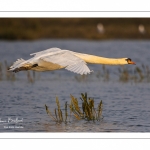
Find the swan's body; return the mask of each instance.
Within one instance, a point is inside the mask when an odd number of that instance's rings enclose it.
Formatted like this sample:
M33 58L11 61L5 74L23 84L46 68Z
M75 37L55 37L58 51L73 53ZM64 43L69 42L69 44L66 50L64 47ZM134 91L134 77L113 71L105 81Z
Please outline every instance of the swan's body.
M121 58L117 59L113 58L106 58L92 55L74 52L69 50L62 50L58 48L51 48L46 50L31 54L29 55L34 55L34 57L30 59L27 60L19 59L9 68L9 71L17 72L23 70L27 70L44 71L48 71L60 69L64 68L68 70L82 75L83 74L87 74L91 72L86 63L100 64L111 65L121 65L130 64L134 64L136 63L132 62L130 58Z

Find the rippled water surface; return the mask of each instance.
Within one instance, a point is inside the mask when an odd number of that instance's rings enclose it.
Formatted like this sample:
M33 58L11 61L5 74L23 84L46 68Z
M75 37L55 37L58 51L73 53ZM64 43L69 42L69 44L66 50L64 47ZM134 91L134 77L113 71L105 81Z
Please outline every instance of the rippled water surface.
M101 76L99 77L97 73L102 69L102 65L89 65L89 68L95 71L86 77L82 77L66 70L60 70L48 72L35 73L35 80L33 81L29 79L29 74L26 72L20 72L15 75L15 80L11 80L4 76L0 81L0 131L4 132L76 132L150 132L150 118L149 120L150 112L150 83L146 81L140 82L135 82L129 80L128 82L122 82L117 79L119 79L117 74L118 70L118 66L106 66L109 71L110 79L108 80ZM150 41L93 41L71 40L40 40L38 41L17 41L12 42L8 41L0 41L0 62L10 64L20 57L26 59L30 58L29 54L35 52L43 50L52 47L57 47L65 49L107 57L130 57L138 64L135 66L128 65L127 68L132 71L136 67L142 64L149 66L150 58ZM52 112L56 108L55 97L58 96L61 106L63 107L66 101L70 103L70 94L79 99L82 92L87 92L89 96L94 98L96 105L103 99L103 120L94 122L90 121L80 120L81 121L75 119L71 122L67 124L57 124L51 120L51 118L46 114L45 105L46 104ZM18 117L18 120L24 119L19 123L8 123L8 121L16 120ZM33 77L32 72L30 72L31 77Z

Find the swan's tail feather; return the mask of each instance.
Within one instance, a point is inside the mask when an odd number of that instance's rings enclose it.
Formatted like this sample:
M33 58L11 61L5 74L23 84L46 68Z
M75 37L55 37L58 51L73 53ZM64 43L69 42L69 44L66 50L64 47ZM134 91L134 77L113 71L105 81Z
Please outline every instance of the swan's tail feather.
M20 64L25 61L24 59L20 58L21 59L16 59L18 60L14 62L13 65L8 68L8 71L10 71L14 69Z
M21 58L20 59L16 59L18 60L14 62L13 65L8 68L8 71L16 72L20 71L21 66L20 68L21 65L19 65L25 61L25 60Z
M24 70L28 70L32 68L32 67L36 67L35 66L25 62L25 60L21 58L22 59L18 59L15 63L14 61L13 65L8 68L8 71L11 71L16 73L17 72Z

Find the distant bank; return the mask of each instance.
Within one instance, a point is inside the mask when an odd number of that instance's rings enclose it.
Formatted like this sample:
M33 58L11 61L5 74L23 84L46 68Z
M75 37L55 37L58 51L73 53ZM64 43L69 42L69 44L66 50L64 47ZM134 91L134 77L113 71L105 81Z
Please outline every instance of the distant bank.
M88 39L92 40L119 39L150 39L150 18L0 18L0 39L7 40L31 40L42 39L51 38L55 39L59 38L64 39Z

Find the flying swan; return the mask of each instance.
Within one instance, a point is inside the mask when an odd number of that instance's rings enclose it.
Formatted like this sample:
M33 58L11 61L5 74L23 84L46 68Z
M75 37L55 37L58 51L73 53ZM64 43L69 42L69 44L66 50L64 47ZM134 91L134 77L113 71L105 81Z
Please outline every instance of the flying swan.
M22 59L19 59L15 62L13 64L8 70L8 71L12 71L16 73L16 72L24 70L46 71L48 71L60 69L64 68L72 72L83 75L84 74L88 74L92 71L88 68L87 63L97 64L114 65L115 65L136 64L129 58L108 58L91 55L87 54L79 53L68 50L62 50L59 48L51 48L49 49L31 54L29 55L35 55L31 59L25 60L21 58Z

